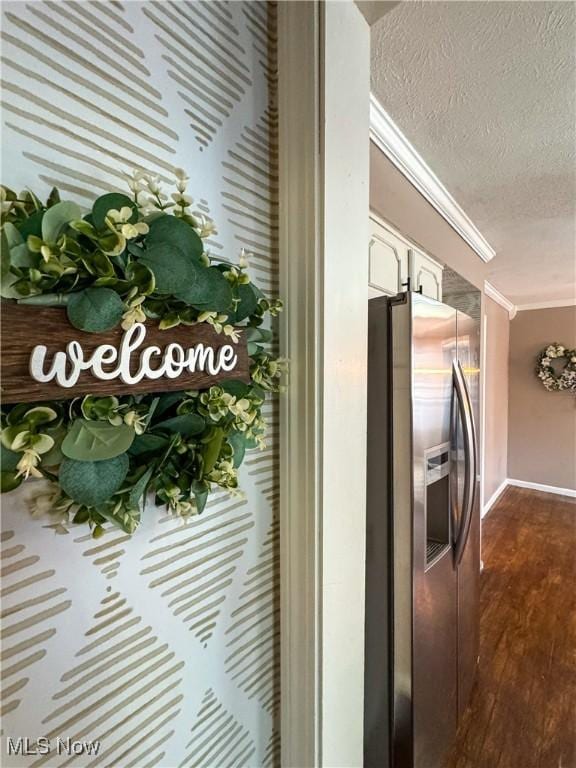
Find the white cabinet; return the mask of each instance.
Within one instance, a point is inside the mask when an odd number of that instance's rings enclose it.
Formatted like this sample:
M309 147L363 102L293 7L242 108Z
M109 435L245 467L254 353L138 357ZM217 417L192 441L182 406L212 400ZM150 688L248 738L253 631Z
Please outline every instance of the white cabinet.
M370 220L369 265L369 298L381 295L395 295L405 290L409 277L412 291L420 290L425 295L442 302L442 277L443 265L418 248L384 222L371 215Z
M369 283L371 296L378 295L395 295L403 290L402 283L406 283L409 265L409 249L408 244L373 218L370 218L369 269Z
M411 279L411 286L413 290L417 291L421 289L422 294L442 302L442 276L443 266L438 262L419 250L410 247L409 262L409 271Z

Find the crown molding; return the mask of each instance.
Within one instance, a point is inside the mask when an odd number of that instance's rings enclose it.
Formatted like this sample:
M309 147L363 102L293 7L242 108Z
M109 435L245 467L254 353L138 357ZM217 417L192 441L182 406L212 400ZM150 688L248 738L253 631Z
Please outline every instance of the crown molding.
M489 262L496 253L467 215L454 199L386 112L375 96L370 94L370 138L451 226L470 246L483 261Z
M522 304L517 306L518 311L532 310L552 308L556 308L574 306L576 305L576 299L560 299L556 300L541 302Z
M510 319L514 318L519 308L515 305L495 288L492 284L485 280L484 285L484 291L485 295L492 299L501 306L508 312Z

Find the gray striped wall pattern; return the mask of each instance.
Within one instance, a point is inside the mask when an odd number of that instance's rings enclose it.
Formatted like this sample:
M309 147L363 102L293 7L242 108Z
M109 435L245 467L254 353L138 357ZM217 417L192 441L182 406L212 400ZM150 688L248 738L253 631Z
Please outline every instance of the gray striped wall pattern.
M30 483L2 501L2 765L12 766L208 767L277 765L279 752L278 717L279 685L277 406L272 400L266 406L270 427L269 448L248 458L240 476L246 499L216 494L203 515L185 524L150 505L142 526L132 538L114 530L95 542L81 528L59 536L47 520L31 520L27 506ZM275 7L264 2L143 2L41 0L2 3L2 181L16 188L32 187L44 194L55 184L83 205L105 190L123 189L122 173L138 166L170 180L173 166L183 166L191 175L191 192L199 208L217 220L219 231L210 242L212 252L235 256L242 246L252 253L251 272L267 291L277 293L277 117L275 105ZM6 757L7 737L101 740L99 755L71 757L65 754Z

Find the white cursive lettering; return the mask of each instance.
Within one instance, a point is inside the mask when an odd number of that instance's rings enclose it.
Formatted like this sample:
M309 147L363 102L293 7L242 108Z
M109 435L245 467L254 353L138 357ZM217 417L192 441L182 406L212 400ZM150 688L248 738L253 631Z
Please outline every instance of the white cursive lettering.
M145 379L176 378L184 372L194 373L203 370L212 375L232 371L237 365L238 357L233 347L227 343L217 350L201 343L186 349L177 343L169 343L164 351L154 345L142 349L137 360L138 367L135 373L131 372L133 359L144 342L146 335L146 326L137 322L123 336L118 350L110 344L102 344L86 357L79 341L73 340L67 346L66 351L58 351L54 354L51 365L46 373L47 346L36 345L32 350L29 366L30 374L34 380L45 383L54 379L61 387L68 388L74 387L83 371L90 371L94 377L103 380L119 379L128 385L135 384ZM115 365L113 369L105 370L104 366ZM155 358L156 365L152 368L152 358Z

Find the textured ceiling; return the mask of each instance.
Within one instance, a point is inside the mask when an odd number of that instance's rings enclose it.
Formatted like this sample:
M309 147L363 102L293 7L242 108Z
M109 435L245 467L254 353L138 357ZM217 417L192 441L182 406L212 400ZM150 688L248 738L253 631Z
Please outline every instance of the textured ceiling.
M392 118L498 253L487 267L487 278L517 305L576 297L576 160L576 5L568 2L402 2L372 26L372 90Z

